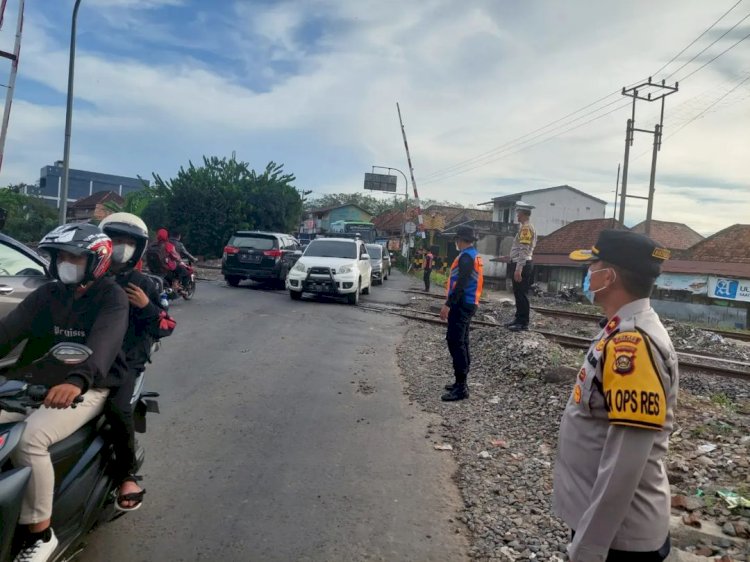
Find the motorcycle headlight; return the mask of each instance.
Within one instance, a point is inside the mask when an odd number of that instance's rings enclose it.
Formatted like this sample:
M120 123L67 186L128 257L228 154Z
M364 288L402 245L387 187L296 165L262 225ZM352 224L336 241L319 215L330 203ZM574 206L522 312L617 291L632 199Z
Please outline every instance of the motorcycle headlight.
M344 265L339 268L337 272L339 274L348 274L352 272L353 270L353 266L351 265Z
M306 271L306 267L303 263L299 263L298 261L298 263L294 265L293 270L298 272L305 273Z

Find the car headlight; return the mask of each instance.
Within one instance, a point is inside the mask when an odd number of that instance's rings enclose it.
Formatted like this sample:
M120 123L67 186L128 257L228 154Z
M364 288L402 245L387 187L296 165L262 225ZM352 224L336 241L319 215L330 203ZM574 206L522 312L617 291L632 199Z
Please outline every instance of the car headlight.
M351 265L345 265L338 268L337 273L340 274L348 274L352 272L353 270L353 266Z
M306 271L306 267L303 263L299 263L298 261L298 263L294 265L293 270L298 272L305 273Z

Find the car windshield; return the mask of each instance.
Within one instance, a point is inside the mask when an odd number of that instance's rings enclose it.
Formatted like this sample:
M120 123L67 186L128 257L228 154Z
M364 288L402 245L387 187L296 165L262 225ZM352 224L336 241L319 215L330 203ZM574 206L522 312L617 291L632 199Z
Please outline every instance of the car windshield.
M275 238L263 236L243 235L234 235L230 240L228 245L238 248L264 250L269 250L274 249L275 242Z
M314 240L307 247L304 254L307 257L326 257L352 259L357 259L357 245L353 242L329 240Z
M382 247L377 245L367 245L366 247L368 255L373 259L377 260L382 258Z

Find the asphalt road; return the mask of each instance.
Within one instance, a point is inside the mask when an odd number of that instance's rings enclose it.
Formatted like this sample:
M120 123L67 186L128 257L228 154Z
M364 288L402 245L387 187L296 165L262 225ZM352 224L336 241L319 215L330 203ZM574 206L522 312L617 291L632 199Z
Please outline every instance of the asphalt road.
M394 350L406 326L403 319L333 302L291 301L285 292L245 287L229 288L222 282L201 282L194 301L175 303L171 311L178 320L177 330L163 345L148 373L148 388L160 392L161 414L149 416L149 433L138 437L146 449L146 462L142 471L147 492L143 508L94 531L79 559L90 562L178 561L373 560L466 560L467 542L452 520L461 506L460 495L451 477L456 469L450 455L433 450L431 441L424 438L429 418L404 398ZM405 303L409 297L396 289L410 286L408 279L395 275L361 302Z

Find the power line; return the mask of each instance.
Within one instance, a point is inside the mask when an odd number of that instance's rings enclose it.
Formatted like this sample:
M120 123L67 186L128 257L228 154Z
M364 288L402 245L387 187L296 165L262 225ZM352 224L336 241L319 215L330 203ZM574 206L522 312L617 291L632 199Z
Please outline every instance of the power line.
M750 17L750 12L745 17L740 20L733 26L726 31L716 39L681 66L676 70L669 74L666 79L670 78L681 70L686 66L690 64L698 58L702 54L732 31L749 17Z
M690 43L678 53L664 65L655 72L652 76L657 76L660 72L666 68L699 40L714 27L725 17L739 5L743 0L739 0L721 16L715 21L705 30Z
M491 158L552 132L548 131L529 138L525 138L545 130L621 92L619 89L566 115L530 132L520 136L477 156L470 158L448 167L426 175L424 183L432 183L454 177L488 164L509 155L505 154L497 158ZM714 27L743 1L739 0L690 43L652 75L656 75L668 66ZM750 37L750 33L680 80L683 82ZM684 68L750 16L748 14L727 31L674 72L669 75L670 77ZM618 102L615 100L611 102L560 125L564 127L570 125ZM551 140L612 113L626 106L619 106L614 110L557 134L547 140ZM545 141L529 145L511 153L513 154L540 144ZM630 86L643 82L639 80ZM559 125L551 130L559 129Z
M733 49L738 45L749 38L750 38L750 32L748 34L720 53L689 74L684 77L678 81L683 82L708 65L712 63L720 57Z

